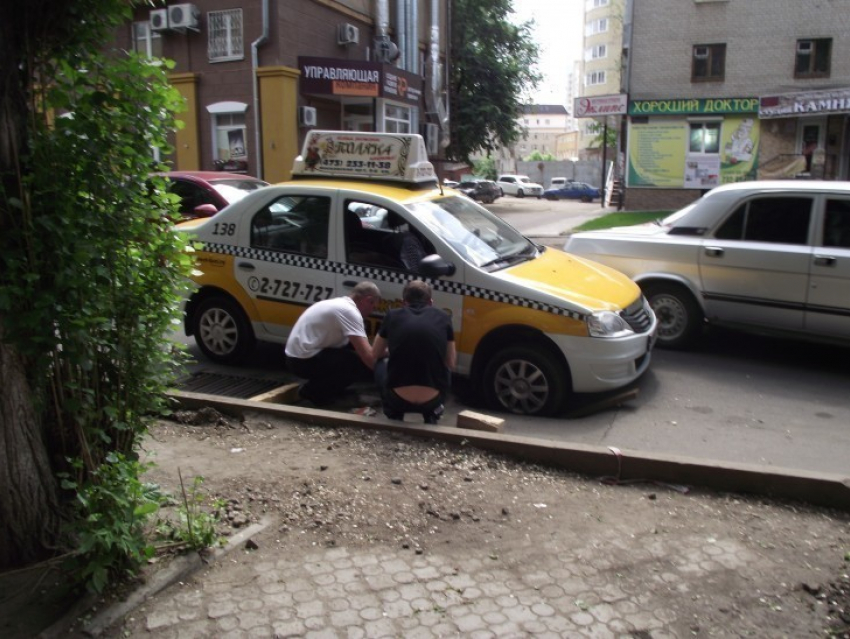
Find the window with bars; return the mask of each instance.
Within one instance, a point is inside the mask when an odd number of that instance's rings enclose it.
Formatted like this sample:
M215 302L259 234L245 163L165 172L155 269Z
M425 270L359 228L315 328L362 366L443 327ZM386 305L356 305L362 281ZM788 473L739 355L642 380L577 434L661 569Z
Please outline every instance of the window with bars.
M152 30L149 21L142 21L140 22L134 22L132 26L132 32L133 50L137 53L148 58L155 57L162 57L162 38L160 34Z
M244 59L243 44L243 24L242 9L230 9L232 10L214 11L208 13L208 54L210 62L218 62Z
M692 82L700 82L723 81L725 77L725 63L726 43L722 44L708 44L694 45L693 50L692 63Z
M832 38L823 38L821 39L806 39L796 40L795 77L801 78L810 77L830 77L831 46Z

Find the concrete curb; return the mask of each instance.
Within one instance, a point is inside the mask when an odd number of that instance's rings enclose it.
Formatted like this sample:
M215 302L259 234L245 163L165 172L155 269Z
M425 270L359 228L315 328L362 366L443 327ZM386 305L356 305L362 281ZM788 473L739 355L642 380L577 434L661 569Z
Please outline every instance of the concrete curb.
M217 560L244 544L248 539L265 529L271 520L265 519L258 523L246 528L230 538L224 547L212 549L206 557L197 552L178 557L165 569L154 573L151 579L140 588L136 590L125 600L107 608L95 616L82 627L82 632L89 636L98 637L108 628L142 604L151 597L176 582L185 580L196 571ZM75 620L66 618L55 626L66 631ZM61 636L57 633L49 636Z
M257 411L320 426L350 426L402 433L413 436L457 443L466 443L484 449L590 476L605 477L613 483L659 482L667 484L698 486L710 490L760 495L776 499L791 500L850 512L850 477L846 476L759 465L736 464L681 456L655 454L631 450L623 450L469 430L446 426L422 426L391 421L380 417L368 417L331 411L229 398L213 395L176 391L169 394L183 409L195 409L212 406L224 414L242 415L246 412Z

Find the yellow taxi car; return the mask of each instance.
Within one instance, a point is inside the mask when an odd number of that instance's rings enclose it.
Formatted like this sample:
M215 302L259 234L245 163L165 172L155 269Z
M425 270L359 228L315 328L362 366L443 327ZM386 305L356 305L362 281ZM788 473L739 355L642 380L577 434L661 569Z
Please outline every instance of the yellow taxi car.
M419 135L311 130L295 163L292 181L259 189L213 216L177 226L193 235L198 247L196 290L185 306L186 331L208 358L221 363L240 362L259 340L283 344L300 313L313 302L346 294L360 281L371 280L381 288L383 305L367 323L374 335L387 308L402 305L402 288L412 278L426 279L433 288L434 304L451 314L458 353L457 374L470 378L492 408L530 415L551 415L562 409L569 393L605 391L630 384L648 368L657 320L637 285L614 269L534 243L462 193L440 186ZM364 215L381 223L364 224Z

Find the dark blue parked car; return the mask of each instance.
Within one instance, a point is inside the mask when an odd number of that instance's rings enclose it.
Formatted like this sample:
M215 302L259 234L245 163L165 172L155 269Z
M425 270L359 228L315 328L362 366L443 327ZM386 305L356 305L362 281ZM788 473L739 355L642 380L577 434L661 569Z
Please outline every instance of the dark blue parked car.
M549 200L570 199L576 199L585 202L591 202L592 200L600 198L600 192L597 188L585 183L577 182L570 182L560 188L553 188L544 191L543 197Z

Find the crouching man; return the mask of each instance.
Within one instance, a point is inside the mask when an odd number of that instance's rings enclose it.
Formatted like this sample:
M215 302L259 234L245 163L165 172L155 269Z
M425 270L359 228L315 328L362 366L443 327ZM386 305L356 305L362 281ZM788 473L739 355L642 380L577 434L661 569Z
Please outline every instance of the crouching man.
M426 424L436 424L444 411L444 402L451 383L451 374L456 364L456 349L451 319L446 312L432 306L432 290L429 284L419 279L406 283L403 292L403 307L391 310L386 314L378 335L374 341L372 350L375 361L375 380L381 390L384 414L391 419L402 420L406 412L421 413Z

